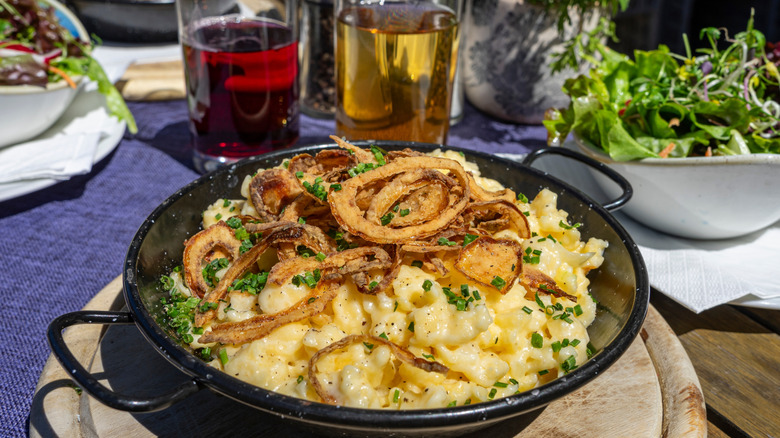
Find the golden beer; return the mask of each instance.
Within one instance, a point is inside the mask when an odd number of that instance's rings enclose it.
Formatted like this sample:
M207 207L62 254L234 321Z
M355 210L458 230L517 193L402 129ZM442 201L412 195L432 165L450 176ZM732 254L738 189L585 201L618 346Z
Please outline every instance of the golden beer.
M337 89L336 134L353 140L364 139L400 140L439 143L445 143L450 121L449 117L453 83L457 61L458 35L458 19L452 11L435 5L388 4L355 6L339 11L337 22L336 67Z

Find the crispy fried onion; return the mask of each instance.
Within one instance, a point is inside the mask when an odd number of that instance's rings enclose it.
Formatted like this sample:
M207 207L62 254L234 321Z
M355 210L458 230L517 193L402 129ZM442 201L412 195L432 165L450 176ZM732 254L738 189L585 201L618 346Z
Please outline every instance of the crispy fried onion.
M305 297L290 308L274 314L264 314L239 322L214 325L211 331L205 333L201 339L204 343L217 342L233 344L248 342L262 338L281 325L302 320L322 312L326 306L336 295L338 286L343 276L350 275L375 269L385 269L391 267L391 260L387 252L378 247L362 247L334 253L321 261L311 257L307 258L297 257L279 262L270 270L267 281L279 285L289 282L293 277L306 271L312 272L319 269L321 277L316 287ZM216 303L226 295L228 286L232 281L243 273L231 266L214 291L220 290L221 294L207 295L203 302ZM195 326L201 326L216 317L216 310L212 309L202 312L202 303L195 318ZM270 236L261 243L268 245L284 239L284 234L292 229L285 229L276 232L283 237ZM265 251L258 248L258 253L251 256L250 263ZM234 265L244 265L243 255ZM254 251L262 244L258 244L249 251Z
M519 243L509 240L497 240L490 237L481 237L463 248L454 267L468 277L483 284L494 287L504 294L511 288L521 272L522 266L522 247Z
M471 190L471 198L476 202L481 202L503 200L510 202L514 202L516 194L512 190L507 188L499 191L493 192L488 191L480 187L477 183L473 175L470 173L468 174L469 180L469 186Z
M246 230L251 233L256 233L268 228L272 224L279 225L276 228L283 226L286 230L286 234L276 234L274 243L279 245L277 245L279 259L284 260L292 258L298 255L297 251L298 247L302 246L311 250L316 254L321 252L325 254L332 252L336 250L336 245L332 238L328 237L320 228L306 224L300 224L296 222L277 222L269 224L255 224L249 223L245 225Z
M529 299L533 299L533 293L537 292L555 296L559 298L564 297L574 302L577 302L577 297L569 294L564 291L558 286L554 280L542 272L525 264L522 270L522 275L520 279L521 284L527 288L528 292L525 296Z
M206 331L200 338L199 342L206 343L219 342L225 344L238 344L252 341L263 338L277 328L289 323L299 321L322 312L338 293L338 282L333 280L322 281L306 296L291 307L282 311L272 314L263 314L242 321L213 325L211 331Z
M202 271L204 263L214 259L226 257L234 261L238 256L241 243L235 236L233 231L223 220L199 232L186 241L183 256L184 279L188 287L199 297L203 297L210 289L203 277Z
M438 362L434 361L430 361L417 357L407 349L383 338L370 335L358 334L360 335L350 335L319 350L311 357L308 364L309 368L308 373L309 381L316 392L325 403L336 405L340 404L338 399L325 391L317 375L318 371L317 364L320 358L335 351L342 349L356 342L362 342L375 345L380 344L388 346L396 357L398 359L410 365L428 372L434 372L447 375L449 368Z
M377 243L401 243L405 241L420 239L433 235L443 230L459 218L468 204L470 190L467 172L454 160L424 156L426 157L403 157L368 172L360 174L345 181L340 191L330 191L328 201L335 218L344 229L369 241ZM452 179L453 184L449 191L446 206L436 214L426 214L431 220L408 226L396 228L382 225L375 220L376 214L384 215L379 206L375 208L369 205L369 210L374 212L369 220L367 212L360 209L356 201L362 188L378 180L391 180L385 188L381 189L379 193L393 185L394 178L407 178L404 174L421 168L436 169L449 172L448 178ZM398 189L392 189L385 195L377 195L375 199L382 197L381 206L388 205L388 199L397 200L401 195ZM420 208L438 207L438 204L421 204ZM434 178L438 185L445 180L444 175L440 178ZM421 175L416 172L412 175Z
M283 169L276 168L265 170L260 172L252 178L249 189L252 202L260 218L266 221L274 221L278 219L286 205L301 194L303 190L293 174Z
M505 229L514 229L517 233L519 237L526 239L530 237L530 230L526 216L522 212L515 203L501 199L497 200L474 203L470 205L464 214L465 220L472 228L485 231L492 234Z
M408 211L407 216L393 215L387 226L394 227L401 227L419 224L434 218L450 203L450 192L456 184L455 180L433 169L414 169L400 175L387 184L373 196L365 215L366 219L376 224L380 224L382 216L386 214L400 200L397 211ZM411 195L406 199L402 200L406 195Z

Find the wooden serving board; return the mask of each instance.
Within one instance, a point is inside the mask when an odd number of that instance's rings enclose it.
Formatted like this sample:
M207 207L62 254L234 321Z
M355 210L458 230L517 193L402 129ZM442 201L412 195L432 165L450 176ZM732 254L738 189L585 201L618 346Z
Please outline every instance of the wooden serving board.
M697 376L680 341L652 306L640 336L617 362L600 376L570 395L552 403L534 418L511 419L474 433L469 436L520 437L705 437L707 432L705 405ZM241 404L207 390L202 390L188 399L160 412L147 414L133 414L108 408L87 395L77 393L72 382L52 355L45 366L36 389L30 416L30 436L35 437L90 437L215 436L247 432L254 436L294 438L308 436L312 433L291 428L289 422ZM65 331L65 339L72 351L100 381L119 393L150 396L162 394L181 383L186 377L165 360L133 325L110 326L76 325ZM117 278L108 285L86 306L84 310L120 310L124 304L121 294L121 279Z

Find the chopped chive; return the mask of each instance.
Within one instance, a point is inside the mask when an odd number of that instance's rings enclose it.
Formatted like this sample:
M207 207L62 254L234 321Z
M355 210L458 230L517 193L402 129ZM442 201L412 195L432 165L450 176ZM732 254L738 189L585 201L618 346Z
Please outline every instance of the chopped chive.
M397 310L398 306L398 303L399 302L395 301L393 309L393 313L394 312Z
M581 343L582 342L578 339L575 339L570 342L570 343L571 346L575 347Z
M499 388L504 388L508 387L508 383L505 383L503 382L498 381L494 383L493 386Z
M562 219L559 223L559 226L567 230L575 229L580 227L583 225L580 223L576 223L572 225L570 225L566 224Z
M410 332L414 332L414 321L411 321L407 327Z
M320 252L316 255L316 259L319 261L324 261L326 259L326 255L324 253Z
M303 178L304 174L302 171L297 171L295 174L295 176L299 179Z
M381 338L387 340L389 340L388 337L385 332L383 332L378 336Z
M481 297L478 290L475 289L472 293L473 297L477 300L481 300Z
M578 316L582 315L583 311L580 304L578 304L573 307L573 313L577 316Z
M509 382L514 385L518 385L519 384L518 381L512 378L511 379L510 377Z
M467 398L465 402L464 401L464 405L470 405L471 403L471 398Z
M557 341L551 344L551 345L553 352L557 352L556 353L560 351L562 347L562 345L560 341Z
M335 191L341 191L342 189L342 185L337 183L338 184L332 184L330 187Z
M220 220L222 219L222 215L221 213L217 213L215 216L215 219L219 221Z
M479 237L478 235L474 235L470 234L466 233L468 234L465 234L462 246L466 246L475 240Z
M500 290L501 289L506 285L506 281L504 280L499 276L495 276L491 282L491 284L495 287Z
M447 406L448 407L455 407L457 404L457 400L454 400L450 402Z
M497 389L493 387L489 393L488 398L492 400L495 396L497 392Z
M422 286L423 290L427 292L428 291L430 291L432 286L432 282L430 280L426 279L423 283Z
M381 217L380 221L383 226L387 225L391 222L394 217L394 215L392 212L388 212L388 213Z
M545 369L544 370L540 370L538 373L538 375L543 376L541 375L545 375L549 373L549 370Z
M365 342L363 342L364 346L369 350L372 350L374 348L374 344L369 343Z
M422 268L423 266L423 262L419 260L414 260L411 264L411 266L419 268Z
M229 359L228 358L226 350L222 349L219 353L219 357L222 364L223 365L227 364Z
M529 201L527 197L522 193L517 193L517 200L518 200L524 203L528 203Z
M543 344L543 337L538 332L534 332L532 335L531 339L531 343L534 348L542 348Z
M400 396L400 391L399 389L395 389L394 395L393 398L393 403L398 403Z
M442 237L438 239L437 242L439 245L452 246L456 245L457 243L450 240L444 237Z
M305 378L301 375L299 375L297 379L297 383L300 384L304 379Z
M410 209L402 209L399 213L400 216L403 217L408 216L410 213Z
M430 354L427 354L423 353L423 357L431 361L435 360L435 359L434 355Z
M223 205L221 206L225 207L228 207L231 203L232 202L228 199L224 199L223 201Z
M522 309L525 313L530 314L534 311L533 310L526 306L525 305Z

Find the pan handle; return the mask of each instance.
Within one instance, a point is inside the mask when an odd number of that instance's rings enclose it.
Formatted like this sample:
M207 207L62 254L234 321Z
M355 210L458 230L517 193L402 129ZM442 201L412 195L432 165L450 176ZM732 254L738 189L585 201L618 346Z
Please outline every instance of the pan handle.
M614 200L603 204L604 208L609 211L614 211L624 206L631 198L633 194L633 190L630 184L622 175L603 163L572 150L561 147L546 147L530 152L524 159L522 164L529 166L539 157L550 154L555 154L567 157L583 163L605 175L617 184L622 191L622 194Z
M115 409L132 412L151 412L164 409L190 396L201 388L195 379L189 380L166 394L149 398L140 398L119 394L105 387L83 367L67 347L63 337L63 330L71 325L82 324L134 324L133 314L127 312L99 311L78 311L59 316L49 325L47 335L52 352L72 379L77 382L82 389L92 396L106 405Z

